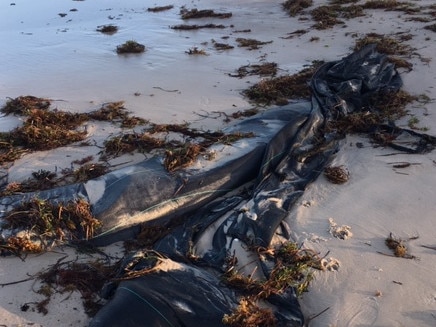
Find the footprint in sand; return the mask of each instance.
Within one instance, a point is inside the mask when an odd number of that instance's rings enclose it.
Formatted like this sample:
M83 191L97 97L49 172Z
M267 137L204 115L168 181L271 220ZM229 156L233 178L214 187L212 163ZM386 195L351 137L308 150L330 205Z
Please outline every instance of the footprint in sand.
M338 271L340 266L340 262L336 259L331 257L327 259L325 258L324 257L321 261L321 266L323 270L334 271Z
M344 240L346 240L352 237L353 235L351 231L351 227L347 225L338 226L336 222L335 222L333 218L329 218L329 223L330 225L329 230L330 234L336 238Z

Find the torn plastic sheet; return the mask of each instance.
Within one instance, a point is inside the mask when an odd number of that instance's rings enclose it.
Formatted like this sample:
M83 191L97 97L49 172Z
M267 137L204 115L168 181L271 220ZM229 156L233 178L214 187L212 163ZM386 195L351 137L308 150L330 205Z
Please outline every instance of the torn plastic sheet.
M5 211L34 196L53 201L66 201L77 198L84 198L90 202L94 215L103 222L103 228L90 242L99 246L122 240L132 239L146 226L165 226L169 231L154 244L153 249L176 262L184 262L179 268L151 273L136 279L121 282L109 296L110 300L94 318L89 326L192 326L199 325L222 326L222 316L236 308L240 294L220 282L224 262L227 256L238 248L241 258L254 255L248 250L249 246L269 246L274 236L278 235L289 240L290 234L286 219L290 210L309 184L317 178L338 148L341 136L325 130L326 123L344 115L362 110L370 97L378 92L397 91L401 86L401 78L385 55L377 53L373 44L341 60L324 64L313 77L311 84L313 95L310 101L303 101L267 111L232 127L228 131L255 132L256 138L239 141L232 146L226 146L217 162L203 162L201 167L188 169L172 174L165 172L159 159L150 159L140 164L122 169L85 183L27 195L4 197L0 203ZM304 326L304 321L295 292L292 288L286 292L265 299L265 304L273 310L278 326ZM387 144L405 152L420 153L432 150L436 143L435 137L387 125L374 126L374 132L386 130L399 136L407 135L409 142L407 146L393 143ZM259 278L268 278L271 268L267 263L257 260ZM187 254L193 251L197 256L195 264L187 259ZM244 192L237 192L248 182L253 186Z

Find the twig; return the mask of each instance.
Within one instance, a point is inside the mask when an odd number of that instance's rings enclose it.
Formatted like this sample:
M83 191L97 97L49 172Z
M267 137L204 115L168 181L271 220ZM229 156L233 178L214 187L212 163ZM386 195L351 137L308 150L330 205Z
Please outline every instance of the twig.
M327 307L327 308L323 310L317 314L313 315L312 316L307 318L307 320L304 325L304 327L308 327L311 321L316 318L318 317L330 309L330 307Z
M407 173L395 171L396 174L406 175L410 175Z
M436 246L432 246L422 245L420 246L428 249L436 250Z
M11 246L5 245L0 245L0 253L2 253L4 251L9 251L9 252L17 257L24 262L27 256L27 254L22 255L22 253L20 253L19 249L17 249Z
M157 89L164 91L165 92L178 92L180 91L176 89L174 90L170 90L164 89L161 87L156 86L152 88Z
M221 117L226 114L223 112L218 111L214 111L210 112L210 113L204 110L200 110L205 112L205 114L203 114L198 112L194 112L194 114L195 114L203 119L217 119ZM216 116L212 116L212 114L217 114Z
M396 258L414 259L418 259L415 256L411 255L397 256L392 254L388 254L380 251L375 251L379 254L380 254L391 257Z
M4 283L0 283L0 287L9 286L9 285L13 285L21 283L32 280L36 277L32 276L31 277L24 279L12 282Z
M406 168L412 165L421 165L421 163L412 163L403 161L399 161L397 162L389 162L386 164L392 165L393 168Z
M402 152L399 152L395 153L391 153L385 154L375 155L378 156L382 157L387 156L391 156L405 154Z

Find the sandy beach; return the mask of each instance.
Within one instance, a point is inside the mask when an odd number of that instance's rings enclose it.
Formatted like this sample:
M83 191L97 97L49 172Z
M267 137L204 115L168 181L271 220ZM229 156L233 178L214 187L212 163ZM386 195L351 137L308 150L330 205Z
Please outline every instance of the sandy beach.
M173 1L169 10L154 12L146 10L157 5L154 1L78 1L19 0L0 3L0 40L3 45L0 55L0 107L10 99L26 94L53 99L54 107L78 113L89 112L108 102L121 101L132 114L157 123L187 123L204 130L217 130L227 127L226 116L255 107L240 92L264 78L256 75L240 78L232 77L240 66L269 62L277 63L278 75L294 74L315 60L333 61L352 53L356 40L371 32L399 39L412 50L401 58L412 64L411 69L398 68L404 84L402 89L420 98L407 106L408 114L396 122L397 126L436 136L436 61L435 6L432 0L412 1L411 6L425 8L420 11L365 9L361 17L341 18L344 23L318 30L310 13L314 8L332 3L326 0L315 0L311 6L292 17L283 7L283 1L239 0L231 3L219 0ZM390 148L374 145L366 135L351 134L341 141L340 150L333 158L332 165L347 167L351 178L344 184L333 184L323 175L310 185L289 213L292 240L338 263L333 270L317 271L308 291L298 299L310 327L375 326L436 326L436 320L436 232L435 223L436 173L436 151L420 154L405 154ZM0 256L0 326L87 326L91 318L84 312L80 292L54 294L47 306L47 314L37 312L34 305L44 297L34 292L38 285L32 277L67 256L64 260L89 259L91 255L79 254L71 247L63 246L42 254L32 254L23 259L12 256ZM73 145L54 150L29 153L1 170L8 182L25 180L32 172L40 169L59 170L88 155L97 156L105 139L120 132L120 128L104 123L91 122L86 125L87 137L96 145L83 148ZM188 22L222 24L225 28L189 30L175 30L170 27L186 22L179 17L181 8L213 9L217 12L232 12L231 18L205 18ZM406 243L411 258L396 257L384 242L391 233ZM119 56L115 47L128 40L135 40L145 45L145 53ZM138 154L115 159L110 163L124 167L140 162L147 156ZM0 132L8 131L22 123L18 116L0 117ZM259 40L267 43L253 50L238 46L236 39L241 37ZM101 250L115 257L123 257L123 243L118 242ZM120 30L112 35L105 35L95 30L105 24L116 24ZM347 229L349 237L341 240L332 233L335 225ZM233 49L219 50L214 46L218 42L229 44ZM191 49L202 49L206 55L189 55Z

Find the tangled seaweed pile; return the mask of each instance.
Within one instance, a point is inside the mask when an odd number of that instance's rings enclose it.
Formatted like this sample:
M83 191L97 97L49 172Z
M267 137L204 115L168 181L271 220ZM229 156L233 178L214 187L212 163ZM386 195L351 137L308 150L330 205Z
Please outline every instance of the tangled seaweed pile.
M92 216L90 206L88 202L82 199L62 204L63 203L56 204L35 198L29 202L25 202L7 213L3 218L2 229L12 232L8 237L0 236L0 253L3 255L10 253L20 256L30 253L40 253L61 244L73 242L79 240L89 240L94 236L95 232L100 226L101 222Z

